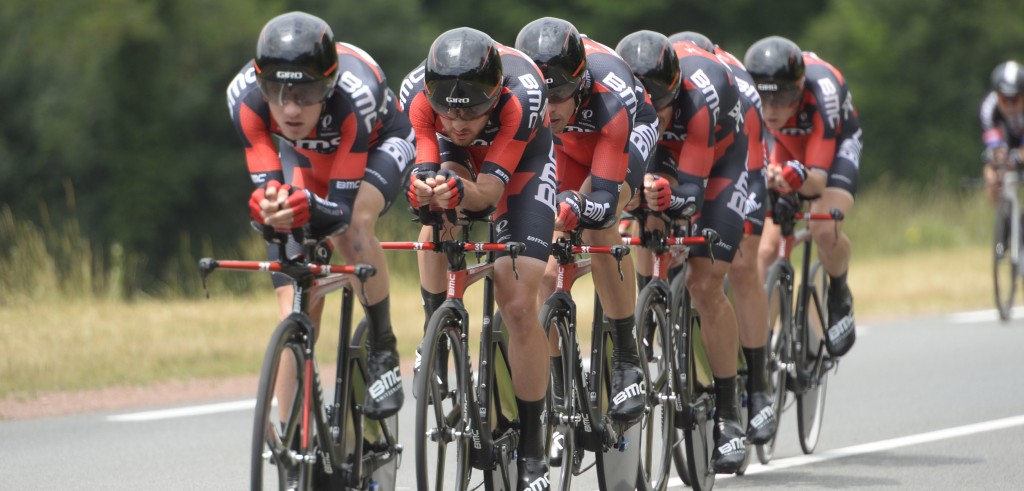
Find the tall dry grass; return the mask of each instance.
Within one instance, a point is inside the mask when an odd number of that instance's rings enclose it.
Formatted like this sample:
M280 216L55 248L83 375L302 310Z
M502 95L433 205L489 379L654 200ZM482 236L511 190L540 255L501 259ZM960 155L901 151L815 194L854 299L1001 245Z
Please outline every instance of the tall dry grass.
M169 288L162 298L137 297L127 302L117 286L132 269L127 253L109 255L126 259L109 265L98 260L95 246L87 241L73 223L33 223L16 219L7 209L0 211L0 396L26 398L47 391L147 384L159 380L253 374L259 370L265 344L276 322L276 306L267 275L219 272L209 278L210 299L189 297L186 289L198 289L199 279L188 247L182 247L180 289ZM991 209L980 195L953 193L937 189L920 191L894 186L879 186L863 194L844 226L855 243L850 279L861 324L884 317L992 307L989 248ZM414 272L405 256L393 262L392 314L403 357L409 361L422 332L423 316ZM320 340L321 346L335 346L339 297L329 298ZM585 278L576 285L581 327L589 326L593 286ZM221 253L259 259L265 252L257 240ZM474 340L479 328L479 288L474 288L466 299L474 318ZM334 349L321 349L321 362L333 362ZM582 328L581 341L587 341L588 331Z

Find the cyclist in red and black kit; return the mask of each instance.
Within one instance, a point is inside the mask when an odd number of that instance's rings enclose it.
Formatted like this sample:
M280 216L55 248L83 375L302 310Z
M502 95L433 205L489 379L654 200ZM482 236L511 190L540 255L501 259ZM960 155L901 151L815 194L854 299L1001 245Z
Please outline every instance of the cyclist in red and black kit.
M744 113L743 124L748 143L747 154L748 192L744 210L744 234L740 242L739 253L735 256L728 274L731 287L735 293L734 298L740 341L747 364L748 416L747 432L749 443L762 444L771 439L777 427L777 419L771 401L767 365L767 345L770 329L766 321L768 308L763 279L758 263L758 250L766 214L767 185L763 171L767 156L764 144L765 129L761 113L761 100L752 79L741 62L734 56L713 43L704 35L690 30L669 36L669 41L688 41L717 56L719 60L733 71Z
M991 91L981 103L980 118L982 129L982 140L986 148L981 158L984 164L983 173L988 197L993 204L997 202L999 197L1004 166L1012 163L1011 152L1015 150L1018 165L1024 156L1024 66L1013 60L1001 63L995 67L991 74Z
M810 52L803 52L793 41L777 36L770 36L750 45L743 62L754 80L761 98L764 119L775 140L766 172L769 187L783 193L797 192L805 196L821 196L810 204L812 213L827 213L835 207L848 217L856 194L862 145L862 131L850 91L842 74L834 67ZM842 222L812 221L809 226L821 262L830 278L827 294L828 330L824 337L827 350L832 357L838 357L848 352L856 339L852 295L846 282L851 250L850 240L840 227ZM765 227L760 248L761 266L766 269L776 255L779 241L779 228L773 224ZM782 207L787 201L781 200L777 204Z
M641 188L648 160L657 138L657 114L646 100L646 93L628 65L614 50L580 34L572 24L562 19L544 17L527 24L517 35L516 47L534 61L544 74L548 89L548 110L555 142L558 188L556 231L567 231L583 228L583 240L589 245L609 246L621 244L621 236L614 226L626 205ZM618 262L611 255L595 255L592 259L594 284L603 309L615 329L611 386L612 393L627 395L611 405L607 414L614 421L627 425L640 421L645 407L644 375L641 369L635 331L636 284L632 259L628 256L621 260L621 276ZM558 263L551 258L539 297L541 303L554 291ZM562 363L558 348L557 335L553 332L550 341L552 376L560 376ZM553 387L562 387L557 380Z
M416 165L410 180L408 196L413 208L428 205L479 215L493 213L497 242L517 241L526 244L526 250L515 263L506 255L496 258L494 273L496 302L509 331L509 361L520 419L520 437L517 463L519 474L517 489L536 490L548 489L547 459L544 453L545 423L543 417L548 378L545 334L538 319L537 293L550 251L553 234L556 190L551 132L545 110L548 92L541 73L534 63L518 51L499 44L481 31L464 27L444 32L433 42L426 61L404 78L400 93L417 137ZM419 254L420 279L427 318L445 298L445 260L437 254ZM420 240L430 240L431 228L423 227Z
M672 44L664 35L649 31L638 31L623 38L616 48L653 95L670 80L683 79L683 88L663 110L670 115L645 179L645 201L648 207L676 217L698 211L695 225L698 230L709 228L718 232L719 240L711 245L691 248L686 281L702 320L702 335L714 377L716 408L712 466L717 473L735 473L745 457L745 436L739 421L736 384L739 335L735 312L724 291L724 282L744 230L744 208L747 196L747 140L743 130L743 108L732 72L712 54L687 41Z
M260 34L255 58L244 66L226 91L230 114L243 143L250 175L256 188L250 200L251 216L257 223L283 230L308 226L315 236L330 236L330 242L349 262L372 264L378 272L366 282L365 298L361 298L370 328L367 357L368 383L364 413L371 418L384 418L397 413L403 402L396 341L391 325L387 263L375 235L374 224L401 192L403 170L414 158L413 136L408 121L399 112L395 95L389 89L382 69L369 55L353 45L334 42L331 28L321 19L303 12L292 12L270 19ZM273 277L281 318L291 313L293 289L286 277ZM317 325L323 308L322 301L312 308ZM301 247L291 238L287 254L297 253ZM272 260L279 259L277 246L268 248ZM330 260L327 251L320 261Z

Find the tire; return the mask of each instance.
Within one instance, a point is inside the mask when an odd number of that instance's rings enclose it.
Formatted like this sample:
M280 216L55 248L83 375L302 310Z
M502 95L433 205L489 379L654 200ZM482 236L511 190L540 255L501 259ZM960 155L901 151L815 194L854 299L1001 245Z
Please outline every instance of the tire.
M995 301L999 316L1002 321L1008 321L1011 317L1015 293L1017 287L1018 265L1013 261L1011 249L1012 232L1010 224L1012 212L1012 204L1009 200L1001 199L997 207L994 224L993 255L993 270Z
M557 466L553 461L549 471L551 490L567 491L571 489L572 478L579 470L582 459L582 450L577 448L576 423L569 423L580 414L578 394L584 392L575 388L577 361L580 355L574 339L570 339L569 326L573 322L568 305L562 302L549 300L542 306L539 317L546 331L555 329L560 339L559 344L562 355L561 385L558 389L563 395L561 404L555 404L555 389L553 377L548 392L549 423L546 427L547 435L546 440L552 449L560 446L561 456Z
M306 444L302 444L302 420L313 422L313 418L304 415L302 389L307 376L304 370L311 361L306 354L307 335L312 332L307 319L305 325L300 321L303 317L293 315L282 321L272 335L266 351L261 371L254 416L251 462L251 490L256 491L264 489L287 489L289 477L298 480L298 489L307 490L313 487L313 474L312 459L302 459L297 457L315 455L317 446L316 424L310 424ZM283 396L275 401L275 389L279 383L290 383L295 387L290 396ZM282 421L280 408L285 408L290 408Z
M379 421L368 418L362 418L362 433L364 440L364 456L374 448L379 452L386 455L390 458L374 469L370 474L368 481L376 485L380 489L395 489L399 459L397 452L393 446L399 440L399 420L397 414ZM365 366L365 348L367 329L366 319L362 319L356 328L349 348L352 356L358 356L364 360L363 366ZM349 418L349 432L354 435L356 412L350 401L363 401L365 396L365 374L361 376L361 382L352 384L353 391L350 395ZM387 443L387 435L393 439L390 447ZM353 449L349 448L346 455L350 455ZM353 441L351 437L348 441Z
M643 447L643 423L639 422L628 428L622 436L626 444L624 448L610 448L606 451L596 453L596 461L599 489L605 491L628 489L634 489L638 483L643 481L643 475L640 468L640 458ZM612 397L611 388L611 370L612 338L610 332L606 331L604 343L604 358L603 369L598 382L592 381L589 390L599 390L604 392L599 397L602 406L599 414L606 414ZM650 378L645 374L645 380ZM641 369L645 368L641 362Z
M741 345L737 358L736 399L738 402L739 422L743 430L743 434L746 435L748 431L749 413L749 395L748 390L749 370L742 349ZM740 476L744 475L754 454L753 446L746 444L744 458L736 472L736 475Z
M683 290L683 295L673 295L673 317L679 328L678 335L674 344L679 367L680 391L683 420L682 424L684 441L686 470L689 476L690 486L696 491L710 490L715 484L715 474L711 467L711 457L714 446L713 435L713 416L715 404L714 395L709 389L713 381L701 338L699 317L692 307L688 291Z
M827 298L825 297L827 289L827 276L824 269L818 261L811 268L809 278L810 284L805 287L813 289L804 310L804 318L799 320L798 331L799 348L796 354L798 372L803 379L803 389L797 395L797 417L801 448L805 454L813 453L819 439L824 414L828 375L828 366L822 362L824 348L822 338L827 321Z
M792 304L791 291L792 271L784 261L778 261L769 268L765 285L769 309L769 323L771 327L768 345L769 349L767 365L773 407L776 417L776 432L767 443L755 446L760 464L767 464L774 456L775 444L782 413L785 408L787 400L786 384L789 372L788 367L792 367Z
M461 344L462 318L458 310L443 306L434 312L430 320L422 343L420 373L414 377L414 393L416 398L415 419L416 432L415 445L415 466L418 491L468 490L471 471L470 460L470 437L461 435L469 435L470 430L464 422L469 419L463 413L467 395L465 391L468 386L466 360Z
M652 283L640 291L636 306L636 323L643 349L642 358L646 363L649 379L648 387L650 412L648 416L641 459L642 475L653 491L665 491L672 472L672 456L676 443L674 388L674 371L672 367L672 351L670 322L665 301L667 292L661 291Z

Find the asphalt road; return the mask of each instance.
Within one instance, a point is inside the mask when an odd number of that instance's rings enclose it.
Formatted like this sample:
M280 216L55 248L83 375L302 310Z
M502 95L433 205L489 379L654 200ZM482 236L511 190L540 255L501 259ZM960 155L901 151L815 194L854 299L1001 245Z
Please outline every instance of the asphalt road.
M858 342L830 378L824 424L816 453L805 457L796 438L795 406L783 414L775 459L768 466L752 465L745 476L719 476L716 488L801 489L850 488L865 489L1020 489L1024 483L1024 383L1024 318L1001 324L990 311L949 316L909 319L858 326ZM158 407L0 423L0 490L27 489L179 490L186 489L234 490L247 489L248 457L253 402L232 400L182 407ZM401 414L402 442L412 452L412 406L408 404ZM399 489L414 489L412 456L408 454L400 472ZM598 489L592 470L575 482L574 488L586 491ZM685 488L677 478L671 489Z

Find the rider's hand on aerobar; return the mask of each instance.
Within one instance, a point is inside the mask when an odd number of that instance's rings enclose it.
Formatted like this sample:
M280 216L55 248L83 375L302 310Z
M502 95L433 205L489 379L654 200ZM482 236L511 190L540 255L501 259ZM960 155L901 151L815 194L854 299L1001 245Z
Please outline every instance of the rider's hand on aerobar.
M796 193L777 193L776 199L772 203L772 219L776 224L780 223L789 222L793 220L797 212L799 206Z
M557 208L556 223L561 223L561 230L566 231L572 231L579 227L582 211L586 205L586 198L582 195L572 191L564 191L557 196L556 200Z

